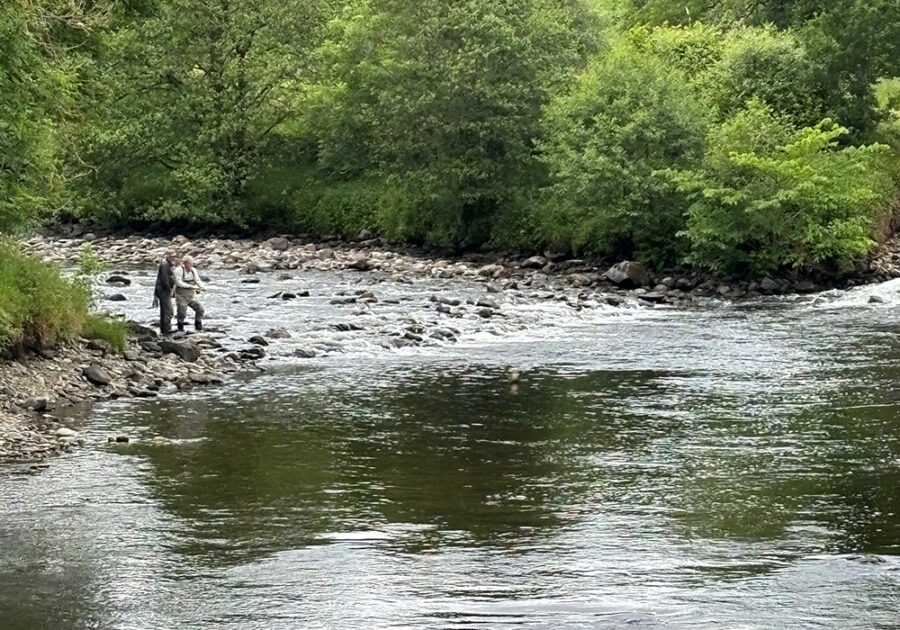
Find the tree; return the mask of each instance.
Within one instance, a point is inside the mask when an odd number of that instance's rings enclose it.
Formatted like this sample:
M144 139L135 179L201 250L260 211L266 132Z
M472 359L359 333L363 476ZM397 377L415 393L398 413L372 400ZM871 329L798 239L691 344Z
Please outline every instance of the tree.
M412 3L396 0L369 0L353 4L332 25L321 55L326 71L314 126L320 140L320 165L324 170L346 180L376 173L391 190L381 202L380 221L389 234L402 238L419 238L443 245L462 246L478 244L490 238L497 217L538 177L532 139L537 133L541 108L562 78L579 66L587 51L594 47L594 36L586 26L593 14L575 0L560 3L547 0L463 0L451 3L435 0Z
M97 170L88 187L107 190L118 218L140 217L191 220L199 222L244 224L247 220L247 186L267 157L275 150L282 130L296 112L296 89L308 72L314 35L327 16L328 1L213 0L160 0L148 17L134 21L110 35L107 52L99 59L100 73L108 82L96 101L102 111L84 138L86 158Z
M569 93L562 93L548 107L544 123L543 158L551 175L551 185L546 189L541 220L544 232L549 241L565 242L577 251L636 256L658 263L674 262L681 253L675 234L683 227L683 204L666 180L655 176L655 171L677 164L686 165L701 158L711 112L679 72L653 55L645 54L623 40L612 53L599 57L580 78Z

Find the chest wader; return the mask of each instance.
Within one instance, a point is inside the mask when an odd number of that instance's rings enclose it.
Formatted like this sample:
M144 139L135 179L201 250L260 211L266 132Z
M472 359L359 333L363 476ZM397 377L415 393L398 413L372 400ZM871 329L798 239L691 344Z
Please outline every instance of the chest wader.
M175 291L176 311L177 326L179 331L183 331L188 307L194 311L194 322L195 330L202 330L202 318L204 314L204 308L196 298L196 290L177 287Z

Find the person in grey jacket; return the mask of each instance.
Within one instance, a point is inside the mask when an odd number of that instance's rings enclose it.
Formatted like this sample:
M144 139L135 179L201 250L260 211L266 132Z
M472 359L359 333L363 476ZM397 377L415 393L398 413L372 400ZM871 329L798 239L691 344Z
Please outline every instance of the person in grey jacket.
M175 270L175 293L177 326L179 331L183 331L188 307L194 311L194 324L195 330L199 331L203 330L202 321L205 309L196 297L203 287L199 274L190 256L185 256L180 267Z
M153 306L159 306L160 310L160 330L162 334L167 334L171 332L171 321L174 313L173 302L173 298L176 282L173 266L176 259L175 253L170 251L166 253L159 266L154 293L154 299Z

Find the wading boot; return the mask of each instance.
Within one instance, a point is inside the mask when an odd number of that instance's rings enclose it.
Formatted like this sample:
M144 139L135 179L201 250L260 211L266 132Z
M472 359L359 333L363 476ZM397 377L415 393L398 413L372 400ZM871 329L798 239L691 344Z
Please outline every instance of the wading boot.
M182 322L178 322L177 326L177 330L180 332L184 332L185 328L184 327L184 323Z
M197 320L199 321L195 321L195 326L194 326L196 331L201 331L203 330L203 326L201 321Z

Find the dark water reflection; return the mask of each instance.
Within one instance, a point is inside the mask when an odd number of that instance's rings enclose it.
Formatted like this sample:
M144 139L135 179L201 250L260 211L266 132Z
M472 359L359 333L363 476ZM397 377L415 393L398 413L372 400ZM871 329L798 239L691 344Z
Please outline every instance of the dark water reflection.
M567 343L538 333L529 342L499 339L422 355L350 354L301 366L288 365L212 390L141 403L114 403L98 410L86 433L93 446L56 462L39 476L0 476L0 627L5 628L620 628L899 628L900 622L900 396L894 386L900 373L893 309L872 313L854 308L818 313L800 304L692 313L609 323L594 332L581 321ZM120 431L145 438L131 447L106 447L105 436ZM508 383L509 365L525 368L519 385ZM154 444L154 434L175 442Z

